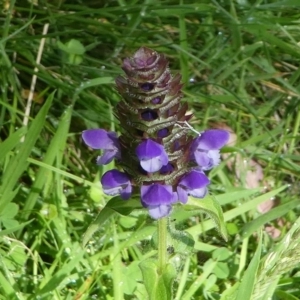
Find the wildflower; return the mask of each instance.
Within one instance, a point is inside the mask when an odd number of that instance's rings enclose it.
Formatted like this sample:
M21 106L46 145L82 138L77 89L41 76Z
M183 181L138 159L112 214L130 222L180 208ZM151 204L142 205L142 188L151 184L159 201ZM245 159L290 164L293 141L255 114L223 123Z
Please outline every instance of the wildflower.
M102 150L103 154L97 160L97 164L106 164L114 160L118 169L122 169L122 172L116 169L106 172L101 179L104 192L109 195L120 195L124 199L129 199L135 188L140 195L141 203L148 211L152 218L157 219L167 216L171 213L172 205L177 202L186 203L189 195L198 198L203 198L207 193L207 187L210 182L204 172L217 165L220 160L219 150L228 140L229 136L227 132L222 130L207 130L197 137L193 137L189 126L180 126L187 123L193 116L187 114L188 104L181 101L183 95L181 91L180 75L172 76L168 68L168 62L165 56L143 46L131 57L125 59L123 63L124 77L120 76L116 78L117 89L122 98L115 108L115 114L120 123L120 137L113 132L108 132L102 129L85 130L82 136L85 143L92 148Z
M219 165L220 159L219 149L223 147L227 143L229 139L229 132L222 130L218 130L208 130L201 133L199 137L196 138L193 142L191 154L193 158L201 168L203 170L209 170L215 166Z
M124 173L117 170L111 170L109 171L108 171L102 176L101 181L102 186L105 193L112 196L120 194L123 199L126 200L130 198L132 190L132 186L130 180L130 178Z
M90 147L94 149L103 149L104 151L103 155L98 157L97 160L97 164L104 165L109 163L115 158L119 158L120 160L120 148L117 136L115 132L108 132L102 129L90 129L92 130L87 130L82 133L82 137L85 143Z
M143 185L141 188L141 201L144 207L148 208L150 214L153 218L157 219L165 216L169 214L171 210L171 204L177 202L177 194L173 191L172 186L154 183L148 186Z
M182 177L178 184L177 190L179 197L179 198L182 203L186 203L188 199L188 195L192 195L193 197L200 198L204 198L207 193L207 187L206 187L210 182L209 180L203 172L197 170L193 170L186 175Z
M140 143L136 149L136 154L138 158L143 169L148 172L155 172L161 169L161 167L167 164L168 162L168 155L167 155L163 146L155 142L150 139L147 139Z

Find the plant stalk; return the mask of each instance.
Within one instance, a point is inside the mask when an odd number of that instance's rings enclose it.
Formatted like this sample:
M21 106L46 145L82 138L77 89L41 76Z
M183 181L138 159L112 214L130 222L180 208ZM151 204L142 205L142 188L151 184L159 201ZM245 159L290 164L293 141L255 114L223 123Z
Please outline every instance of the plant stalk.
M166 266L167 262L167 218L165 217L158 219L158 273L161 274L162 274Z

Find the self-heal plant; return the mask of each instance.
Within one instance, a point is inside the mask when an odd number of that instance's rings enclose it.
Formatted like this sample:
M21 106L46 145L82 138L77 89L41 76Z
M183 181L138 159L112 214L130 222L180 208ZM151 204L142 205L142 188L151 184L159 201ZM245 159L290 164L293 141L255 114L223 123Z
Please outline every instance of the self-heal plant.
M175 267L167 259L167 242L168 230L166 216L170 215L173 206L177 203L186 204L190 195L196 198L204 198L207 193L210 181L204 173L220 163L219 149L226 144L229 138L228 132L221 130L208 130L198 134L188 123L192 116L187 114L188 104L180 100L183 95L181 91L180 75L172 76L168 68L168 62L164 55L159 54L155 51L142 47L131 57L125 59L123 63L124 77L120 76L116 79L117 89L122 98L115 108L115 115L120 123L120 135L100 129L93 129L84 131L82 137L85 143L92 148L102 150L102 155L97 158L97 164L107 164L115 159L117 169L111 170L102 175L101 182L104 193L111 196L118 195L125 200L129 201L133 193L138 194L143 207L147 208L151 217L158 220L158 261L146 261L140 264L146 288L150 299L161 300L167 300L172 298L172 283L176 275Z
M97 164L107 164L114 159L119 170L112 170L105 173L101 180L104 192L109 195L119 195L125 200L129 199L133 190L138 189L142 205L147 208L150 214L155 220L169 215L175 202L186 203L189 195L198 198L203 198L207 192L207 187L210 182L204 172L219 164L220 158L219 149L228 142L229 135L227 131L221 130L207 130L194 137L187 122L191 119L192 115L187 115L187 103L181 101L182 96L180 79L180 75L172 76L168 68L168 61L164 56L150 49L142 47L131 57L125 59L122 67L125 72L125 77L119 76L116 80L117 89L122 98L115 109L115 114L120 123L121 134L118 138L116 133L106 131L102 129L93 129L84 131L82 135L84 142L93 149L101 149L104 153L97 158Z

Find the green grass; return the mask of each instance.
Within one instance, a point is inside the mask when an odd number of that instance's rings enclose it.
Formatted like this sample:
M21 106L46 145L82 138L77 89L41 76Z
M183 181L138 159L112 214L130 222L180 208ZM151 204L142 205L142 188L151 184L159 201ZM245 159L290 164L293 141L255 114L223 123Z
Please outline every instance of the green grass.
M0 299L58 299L147 299L139 263L158 256L155 240L156 223L149 218L146 211L134 209L129 215L123 216L114 212L119 209L112 205L104 209L110 198L103 193L99 181L100 175L111 167L95 165L96 151L91 151L82 143L81 132L88 128L101 128L118 131L119 125L113 114L113 109L120 98L115 89L114 78L121 73L121 61L143 45L163 53L169 58L171 71L182 74L185 98L194 116L190 124L199 131L213 127L227 127L237 136L236 143L225 148L223 163L209 174L211 181L209 200L217 200L223 209L228 235L227 242L216 229L215 223L203 211L179 206L175 208L170 221L176 234L195 239L194 247L174 241L174 251L169 258L176 266L177 275L173 289L175 299L260 299L300 299L300 223L299 217L300 135L300 73L299 64L300 54L299 5L297 0L193 1L136 1L3 1L0 16L0 89ZM254 170L248 165L252 159L262 167L264 177L256 188L249 188L247 170ZM257 206L270 198L276 200L277 206L265 214L257 212ZM272 238L267 232L267 226L273 226L280 230L280 237ZM35 92L31 106L27 96L32 85ZM133 200L128 206L128 213L137 205ZM31 112L27 125L26 108ZM40 48L41 61L36 60ZM31 85L35 74L37 83ZM97 223L93 223L101 210Z

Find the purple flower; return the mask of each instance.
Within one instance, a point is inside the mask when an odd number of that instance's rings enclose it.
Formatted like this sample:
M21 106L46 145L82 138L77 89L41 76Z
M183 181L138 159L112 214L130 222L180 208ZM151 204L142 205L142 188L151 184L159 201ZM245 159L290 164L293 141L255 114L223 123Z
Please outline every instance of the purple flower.
M150 139L147 139L140 143L137 147L135 152L140 162L141 167L146 171L149 172L155 172L161 169L161 167L167 164L168 162L168 156L163 146L157 143Z
M86 130L82 132L82 137L85 143L90 147L94 149L99 149L104 150L102 156L98 156L97 160L97 164L104 165L109 163L115 158L121 159L119 142L115 132L108 132L102 129L92 129L90 130Z
M177 201L177 194L173 192L171 185L165 185L154 183L150 185L143 185L141 188L141 201L144 207L148 208L150 216L155 219L158 219L168 215L171 211L171 204Z
M182 178L179 182L177 187L177 191L179 200L183 203L186 203L188 199L188 195L190 195L197 198L204 198L207 193L207 187L206 187L210 182L206 175L200 171L194 170L192 170L192 171L183 177Z
M194 140L192 145L191 152L191 158L195 160L202 170L209 170L220 163L220 158L219 149L223 147L227 143L229 139L229 135L228 131L215 129L213 130L209 130L205 131L198 137Z
M106 172L101 179L104 192L109 195L120 195L125 199L130 198L133 188L137 186L140 190L140 197L142 205L147 208L151 217L157 219L167 216L171 213L173 204L177 202L186 203L189 195L202 199L206 194L210 182L204 172L219 164L220 160L219 149L224 146L229 139L229 133L223 130L207 130L194 139L188 131L193 128L188 124L192 116L188 111L188 106L186 102L180 102L183 96L181 78L180 74L172 75L168 67L169 63L164 55L146 47L142 47L131 56L124 60L122 68L126 74L116 77L116 87L122 99L115 105L114 114L119 121L121 136L117 137L116 133L98 129L87 130L83 132L82 137L85 143L91 148L101 150L101 155L97 159L97 164L109 164L115 157L117 169Z
M120 194L121 197L126 200L130 198L132 190L132 186L129 177L124 173L114 169L109 171L108 171L102 176L101 181L104 193L112 196Z

